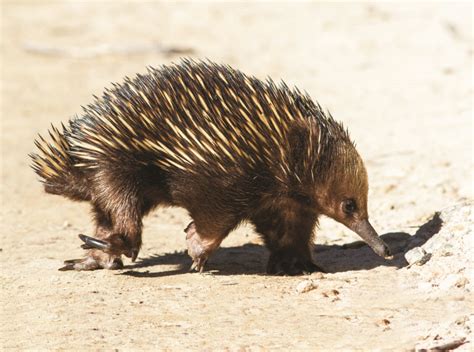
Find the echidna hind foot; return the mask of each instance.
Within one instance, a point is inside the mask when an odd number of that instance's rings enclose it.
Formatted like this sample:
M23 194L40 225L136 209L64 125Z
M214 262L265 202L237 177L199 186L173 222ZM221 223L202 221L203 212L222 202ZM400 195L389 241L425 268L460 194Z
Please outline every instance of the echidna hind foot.
M64 266L59 269L61 271L73 270L80 271L89 271L93 270L104 269L115 270L123 268L123 264L122 260L120 256L107 254L100 250L96 249L91 249L84 258L68 260L64 261Z
M210 256L219 246L223 238L204 239L197 230L194 221L187 226L185 230L186 236L186 240L188 255L192 258L193 262L190 268L190 271L196 270L201 273L204 271L204 267Z

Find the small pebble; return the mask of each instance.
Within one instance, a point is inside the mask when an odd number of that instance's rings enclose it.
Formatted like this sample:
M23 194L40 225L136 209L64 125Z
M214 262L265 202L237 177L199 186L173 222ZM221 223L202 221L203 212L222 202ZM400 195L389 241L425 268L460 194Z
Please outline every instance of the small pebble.
M312 281L314 280L304 280L300 282L299 282L297 286L296 287L296 292L302 294L300 293L305 293L317 288L317 285Z
M467 277L462 277L457 281L456 282L455 286L459 288L466 288L464 287L470 283L470 282Z
M315 272L311 274L311 278L313 279L317 279L317 280L321 279L325 278L324 277L323 273L319 272Z
M406 253L405 254L405 258L409 264L411 266L416 264L417 265L422 265L429 261L430 257L431 259L431 254L426 252L422 247L416 247Z
M390 324L391 324L390 320L386 319L379 320L381 321L376 322L376 325L382 328L384 332L385 331L390 330Z

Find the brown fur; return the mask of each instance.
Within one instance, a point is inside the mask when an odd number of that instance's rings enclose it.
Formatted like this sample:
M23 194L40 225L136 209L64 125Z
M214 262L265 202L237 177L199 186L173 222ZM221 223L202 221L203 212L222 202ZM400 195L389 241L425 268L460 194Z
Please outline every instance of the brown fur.
M60 132L53 128L52 139L49 143L40 138L37 143L42 154L32 154L33 167L40 176L47 192L91 203L97 228L95 235L112 243L111 249L99 255L96 249L83 261L75 261L67 268L81 270L102 267L119 267L121 253L135 260L141 245L142 218L157 205L172 205L186 208L194 222L187 228L189 252L200 270L212 252L230 232L243 221L250 221L262 236L271 253L267 270L271 273L295 274L317 269L311 258L313 230L320 215L327 215L351 227L353 223L367 219L367 176L363 163L346 131L306 95L290 89L283 83L277 87L271 80L263 82L226 66L200 62L183 61L180 65L165 67L117 85L84 109L84 116L74 119ZM350 216L341 211L341 204L348 199L354 199L359 210Z

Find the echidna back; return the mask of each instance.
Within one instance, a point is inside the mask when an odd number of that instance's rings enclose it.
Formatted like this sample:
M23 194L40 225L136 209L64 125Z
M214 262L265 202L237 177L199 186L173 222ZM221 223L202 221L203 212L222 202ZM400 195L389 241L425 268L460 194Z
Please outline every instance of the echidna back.
M127 162L139 164L154 164L164 170L172 172L207 173L211 175L226 174L230 169L246 172L255 168L265 167L286 175L292 174L288 161L288 135L293 125L301 123L315 126L309 129L307 149L303 151L305 167L312 167L320 151L317 145L323 145L322 140L335 133L342 138L348 138L341 126L328 116L306 95L302 94L296 89L291 90L283 82L277 85L271 80L262 81L229 67L208 62L196 62L184 59L180 64L149 69L147 74L125 79L123 84L114 84L112 89L106 89L103 96L84 108L84 115L72 121L64 133L68 148L67 153L77 169L85 170L96 168L103 162Z

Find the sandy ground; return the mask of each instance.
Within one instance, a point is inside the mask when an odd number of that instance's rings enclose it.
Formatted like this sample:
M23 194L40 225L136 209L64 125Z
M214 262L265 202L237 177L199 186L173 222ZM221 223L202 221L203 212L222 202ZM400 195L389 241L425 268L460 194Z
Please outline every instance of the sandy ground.
M409 350L436 336L432 332L444 324L457 324L472 313L473 295L456 287L428 293L415 289L421 278L405 267L402 248L392 263L381 260L365 246L340 247L358 240L350 231L328 219L321 221L314 258L330 273L306 277L271 277L263 274L268 254L251 228L243 226L227 238L203 275L187 272L190 262L186 254L183 230L190 218L180 209L160 209L145 219L144 245L137 263L120 271L58 272L63 260L82 256L77 233L92 233L88 206L45 194L28 164L35 134L45 132L51 122L66 121L111 82L144 70L145 66L166 63L180 59L169 49L193 50L192 56L227 63L262 78L268 75L304 89L348 126L367 165L371 181L370 204L371 220L380 233L397 238L413 234L439 210L473 197L472 104L472 8L470 4L275 4L224 4L94 3L69 1L62 3L2 2L1 27L2 42L1 55L1 237L0 264L1 300L0 349L116 350L205 350L386 349ZM307 278L317 287L307 293L298 293L296 289ZM469 342L461 348L473 348Z

